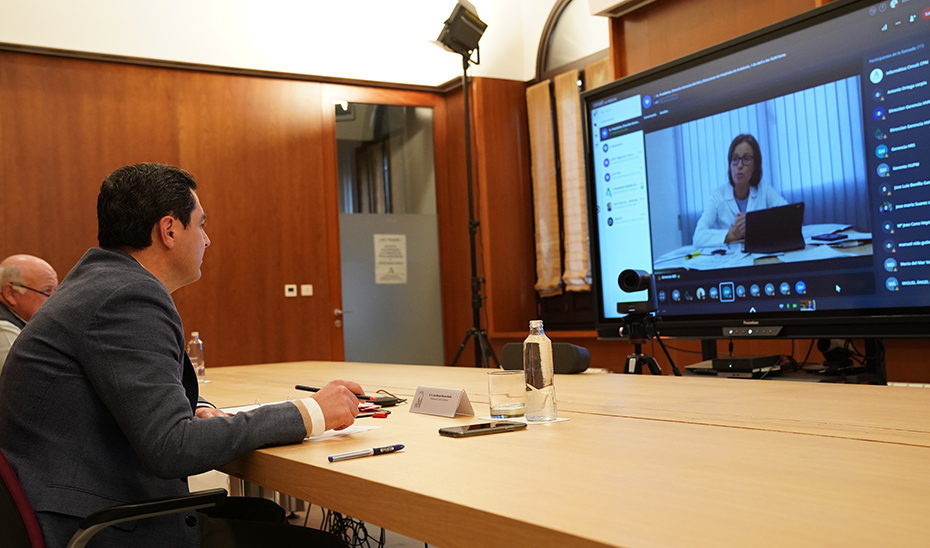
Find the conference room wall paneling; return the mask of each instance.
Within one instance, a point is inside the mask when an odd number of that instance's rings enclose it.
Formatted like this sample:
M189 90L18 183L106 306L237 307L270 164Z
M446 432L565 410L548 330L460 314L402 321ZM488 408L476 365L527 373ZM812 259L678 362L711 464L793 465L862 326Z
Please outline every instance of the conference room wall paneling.
M463 147L451 158L447 142L450 132L461 140L461 108L449 115L443 93L327 84L286 79L145 66L114 62L5 51L0 52L0 205L0 250L4 254L27 252L47 258L63 277L87 249L96 244L95 202L101 180L117 166L140 161L158 161L183 166L197 178L208 218L207 231L213 243L205 255L202 280L174 293L187 332L198 329L206 342L208 366L314 359L342 359L343 342L332 311L340 306L337 176L332 100L431 107L434 111L435 158L440 239L446 355L449 363L471 323L468 266L468 220ZM284 298L284 283L313 283L314 297ZM446 127L451 119L459 124L452 131Z
M173 163L179 162L178 136L174 128L176 121L176 104L172 98L175 81L170 71L121 66L0 51L0 257L15 253L28 253L42 256L55 268L61 279L89 247L96 245L96 197L102 180L113 168L126 163L151 160Z
M446 137L444 170L446 178L446 187L443 193L437 186L437 209L439 216L440 246L444 323L444 348L446 359L445 363L451 365L468 332L473 326L473 311L471 301L471 263L469 229L468 190L467 183L463 92L460 85L444 93ZM472 153L472 169L475 206L475 214L479 215L479 198L483 182L479 179L475 125L477 117L474 100L474 86L477 79L473 77L470 92L470 106ZM470 339L455 364L461 366L475 366L474 339ZM476 238L478 273L483 277L485 263L480 232L486 230L482 225ZM482 315L486 328L487 304L486 300ZM437 176L442 170L437 162ZM487 295L485 286L481 294Z
M748 2L744 0L665 0L647 5L624 16L610 19L610 44L614 75L620 77L637 73L764 27L810 10L827 2L823 0L772 0Z
M63 278L88 247L96 245L95 199L102 179L116 167L129 163L154 160L186 167L198 181L212 243L205 255L202 280L173 294L187 331L199 330L206 344L208 366L310 359L342 359L331 342L333 330L329 265L334 252L330 246L321 136L320 87L318 83L213 73L0 51L0 207L3 213L0 254L27 252L47 258ZM284 298L284 283L313 283L314 297Z
M179 130L182 154L181 164L199 180L202 201L208 217L207 232L213 242L205 255L202 280L176 292L176 299L188 332L197 329L206 342L208 365L211 357L219 364L292 361L308 355L333 357L330 339L339 334L331 325L330 295L333 289L328 271L330 256L323 168L320 84L276 79L179 71ZM313 297L284 297L284 284L313 284Z
M442 168L437 157L436 174L445 173L446 180L445 189L437 188L437 209L439 216L440 247L444 324L444 349L447 365L452 363L472 324L471 285L471 273L468 198L465 150L463 89L459 86L444 95L446 136ZM473 341L469 341L456 365L471 366L475 365L475 358ZM473 177L477 172L477 162L473 153L472 159ZM483 261L479 247L478 260L479 268ZM471 133L472 143L474 152L474 132Z
M528 330L528 321L536 319L534 234L529 157L529 140L524 83L486 78L477 78L474 85L475 127L478 178L481 182L476 199L482 224L481 236L484 255L484 273L487 278L487 296L488 328L497 338L511 334L522 340Z

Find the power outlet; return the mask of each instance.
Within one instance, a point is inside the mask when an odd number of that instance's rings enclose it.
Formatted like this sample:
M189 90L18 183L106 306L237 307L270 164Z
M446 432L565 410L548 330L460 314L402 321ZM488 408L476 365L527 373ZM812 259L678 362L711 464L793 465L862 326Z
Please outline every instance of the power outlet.
M284 289L285 297L297 297L297 284L285 284Z

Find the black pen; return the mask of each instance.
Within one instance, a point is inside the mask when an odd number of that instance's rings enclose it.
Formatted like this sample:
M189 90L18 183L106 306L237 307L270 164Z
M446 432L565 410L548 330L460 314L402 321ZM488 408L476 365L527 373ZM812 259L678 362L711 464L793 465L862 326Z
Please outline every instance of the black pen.
M357 451L330 456L328 458L329 462L335 462L352 459L395 452L404 449L404 445L400 444L386 446Z
M369 417L380 418L386 418L392 412L388 410L379 410L375 411L369 411L360 413L354 418L365 418Z
M295 389L313 392L317 392L321 390L321 388L302 385L295 385ZM355 394L356 398L367 401L375 401L377 398L373 396L370 396L362 394Z

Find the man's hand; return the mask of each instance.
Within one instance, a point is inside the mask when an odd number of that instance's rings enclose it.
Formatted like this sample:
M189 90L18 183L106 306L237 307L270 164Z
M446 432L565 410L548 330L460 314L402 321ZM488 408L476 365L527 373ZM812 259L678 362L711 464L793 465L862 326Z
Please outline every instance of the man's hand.
M201 406L196 408L195 412L195 416L199 418L224 417L229 415L225 412L219 409L207 406Z
M355 397L356 393L360 394L364 392L361 386L354 382L339 380L334 380L329 383L311 397L319 404L325 418L326 429L340 430L346 428L354 423L354 419L358 412L358 406L359 400Z

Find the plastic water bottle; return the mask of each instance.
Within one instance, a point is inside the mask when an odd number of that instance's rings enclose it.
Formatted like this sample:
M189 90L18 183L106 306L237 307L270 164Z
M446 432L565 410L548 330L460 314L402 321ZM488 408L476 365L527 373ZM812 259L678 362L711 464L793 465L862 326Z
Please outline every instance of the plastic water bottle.
M193 365L197 375L198 382L203 383L208 382L205 377L205 367L203 343L199 336L199 332L193 331L190 339L187 344L187 353Z
M533 320L529 322L530 330L529 335L524 342L524 368L526 387L526 401L525 416L527 421L534 422L552 421L557 419L557 409L555 389L553 383L553 359L551 342L544 332L542 320Z

